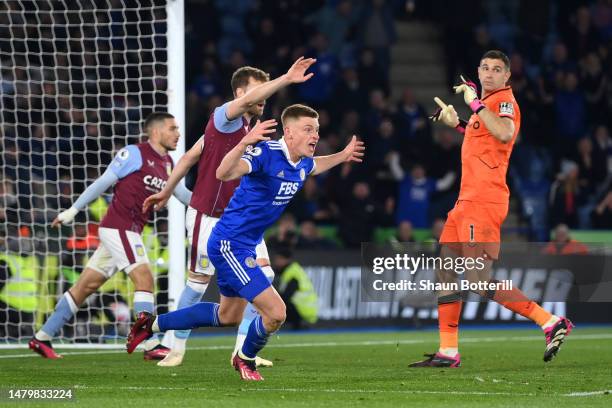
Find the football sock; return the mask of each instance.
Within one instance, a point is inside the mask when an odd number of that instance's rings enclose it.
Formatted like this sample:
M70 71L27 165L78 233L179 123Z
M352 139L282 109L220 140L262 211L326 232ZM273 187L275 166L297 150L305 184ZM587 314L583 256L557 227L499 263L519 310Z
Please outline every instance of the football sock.
M249 330L251 323L259 314L253 305L250 302L245 308L243 315L243 318L239 326L234 350L233 354L235 354L241 349L243 345ZM273 269L269 266L265 266L261 268L270 283L274 280L274 274Z
M173 329L178 330L185 330L200 327L215 327L220 326L219 317L219 303L201 302L192 306L165 314L159 315L156 321L160 331L164 331Z
M458 352L458 325L461 313L462 305L460 294L453 294L451 295L443 296L438 299L438 311L439 331L440 341L439 352L450 357L454 357Z
M506 308L531 320L542 327L554 316L552 314L545 310L535 302L528 299L523 292L516 288L511 289L513 290L500 290L496 291L492 299Z
M133 299L134 303L134 311L137 315L141 312L146 312L154 314L155 310L154 303L154 297L152 293L147 291L135 291ZM153 336L144 342L144 346L145 350L150 350L160 344L157 334Z
M53 337L57 336L62 327L70 320L77 311L78 308L69 292L65 292L63 296L57 304L53 313L40 330L36 333L35 338L41 341L51 341Z
M191 306L200 302L208 286L208 283L202 283L188 280L186 285L181 294L177 309L179 310ZM173 351L184 352L186 347L187 340L190 334L190 330L178 330L174 332Z
M239 326L234 350L234 354L238 352L242 347L246 338L251 324L254 319L259 315L257 311L252 304L249 303L245 308L242 321Z
M239 351L239 356L244 359L251 360L255 359L257 354L266 344L269 336L264 326L263 321L261 316L257 316L251 323L243 345L241 351Z
M550 319L545 323L542 326L541 324L541 328L544 330L547 329L557 323L560 319L558 316L552 315Z

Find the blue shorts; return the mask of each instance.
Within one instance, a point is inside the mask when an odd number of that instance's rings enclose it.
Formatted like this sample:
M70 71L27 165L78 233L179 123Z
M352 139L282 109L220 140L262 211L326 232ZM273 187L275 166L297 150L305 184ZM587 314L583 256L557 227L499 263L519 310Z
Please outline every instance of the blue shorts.
M272 285L256 262L256 255L255 248L250 249L243 247L238 247L234 248L229 240L225 240L217 238L213 233L207 241L208 256L217 271L217 281L220 293L226 297L241 297L246 299L250 302L258 295Z

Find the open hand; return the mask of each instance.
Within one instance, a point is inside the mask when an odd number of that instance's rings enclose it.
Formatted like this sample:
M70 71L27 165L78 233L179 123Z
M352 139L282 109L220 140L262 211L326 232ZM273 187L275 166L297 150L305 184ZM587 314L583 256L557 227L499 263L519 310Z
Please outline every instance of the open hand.
M345 157L344 162L362 162L363 160L362 158L364 155L365 146L363 141L357 139L357 138L354 134L352 138L343 151Z
M310 58L306 58L302 57L298 58L295 62L290 68L285 75L286 79L291 83L301 83L306 81L311 78L314 74L313 73L305 74L306 70L313 64L316 62L316 59Z
M256 124L246 136L244 136L240 143L244 145L244 146L253 145L261 141L266 141L271 139L265 135L276 132L277 123L275 119L270 119L262 122L259 119Z

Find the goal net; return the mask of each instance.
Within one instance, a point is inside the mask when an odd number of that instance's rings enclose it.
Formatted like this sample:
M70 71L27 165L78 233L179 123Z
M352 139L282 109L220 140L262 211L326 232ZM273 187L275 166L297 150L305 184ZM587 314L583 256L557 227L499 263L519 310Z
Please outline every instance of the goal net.
M64 292L77 280L89 257L98 245L97 228L109 201L111 190L79 214L74 225L51 229L50 224L59 211L68 208L81 192L103 172L115 153L125 145L141 141L143 119L153 111L167 111L167 24L166 1L156 0L3 0L0 7L0 345L26 341L43 324ZM132 315L132 286L125 274L120 272L86 300L75 317L62 331L59 340L68 343L113 343L126 334ZM159 213L144 235L155 278L158 313L167 308L168 221L166 213Z

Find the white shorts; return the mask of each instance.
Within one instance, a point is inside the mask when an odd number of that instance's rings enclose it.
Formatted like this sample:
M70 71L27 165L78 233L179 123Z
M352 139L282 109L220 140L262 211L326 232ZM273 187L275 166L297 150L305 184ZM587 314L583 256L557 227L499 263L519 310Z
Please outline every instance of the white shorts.
M213 228L219 220L219 218L211 217L192 208L188 207L186 215L186 224L189 246L188 263L189 261L189 270L195 273L209 275L214 275L215 269L208 257L207 250L207 242L211 234ZM265 259L269 260L269 255L264 239L256 246L256 253L257 259Z
M142 264L148 264L149 262L141 235L135 232L101 227L98 232L100 243L98 248L87 263L86 267L97 271L109 278L113 276L117 271L124 270L128 274L136 267Z

